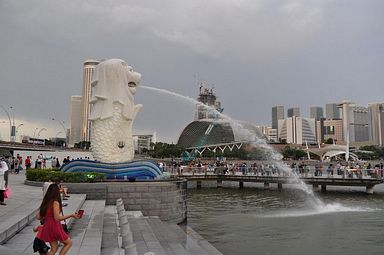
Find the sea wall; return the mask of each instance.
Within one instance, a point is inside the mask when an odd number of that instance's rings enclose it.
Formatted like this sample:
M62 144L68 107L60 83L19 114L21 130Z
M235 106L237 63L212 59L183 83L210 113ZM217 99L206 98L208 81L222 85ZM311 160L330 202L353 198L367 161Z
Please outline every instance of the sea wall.
M69 193L80 194L86 194L88 200L106 200L106 205L115 205L118 198L123 198L126 211L142 211L144 216L158 216L161 220L178 223L185 221L187 217L187 206L186 202L187 188L187 180L173 180L171 181L159 181L115 182L91 183L65 183L69 190ZM41 182L26 181L26 185L42 186Z

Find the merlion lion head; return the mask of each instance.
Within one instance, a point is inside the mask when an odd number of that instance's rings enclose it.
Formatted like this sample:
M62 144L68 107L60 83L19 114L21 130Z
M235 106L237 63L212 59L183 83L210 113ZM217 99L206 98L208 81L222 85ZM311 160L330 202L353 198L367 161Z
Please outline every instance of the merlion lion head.
M134 69L121 59L110 59L101 62L96 67L91 86L91 97L90 104L92 104L90 118L90 120L111 118L113 114L113 104L118 103L122 105L122 113L124 118L129 119L133 119L134 115L134 100L133 96L139 83L142 75L132 70Z

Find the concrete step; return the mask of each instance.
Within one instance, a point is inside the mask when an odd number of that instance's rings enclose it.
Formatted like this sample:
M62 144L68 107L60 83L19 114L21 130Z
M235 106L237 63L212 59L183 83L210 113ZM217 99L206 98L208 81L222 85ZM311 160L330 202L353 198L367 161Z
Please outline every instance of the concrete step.
M222 253L218 250L210 243L200 235L191 228L187 226L186 227L186 233L188 238L187 241L188 244L190 239L192 239L193 240L209 254L212 255L222 255Z
M41 198L36 198L22 204L17 205L9 211L1 216L2 221L0 223L0 244L4 244L31 222L35 219L41 202Z
M4 246L12 249L18 252L27 254L31 254L33 251L32 247L33 243L36 233L33 232L33 227L39 225L39 221L36 218L38 207L34 212L34 214L30 216L31 220L29 224L25 225L19 232L5 243ZM78 211L84 203L86 196L85 194L72 194L70 198L64 202L69 205L63 208L64 214L69 214ZM67 225L70 230L72 223L73 225L74 220L72 217L71 219L67 220ZM22 226L23 219L19 218L20 222L16 223L17 225ZM41 198L39 202L33 201L39 207L41 202Z
M117 220L117 215L116 206L106 206L105 209L104 214L103 233L101 247L101 255L124 255L124 250L120 248L121 246L119 240L119 234Z
M137 254L142 255L146 253L151 252L157 255L164 255L171 254L166 252L159 241L156 236L153 232L145 217L140 217L138 218L129 218L129 222L131 231L133 236L133 241L136 245ZM183 254L182 252L178 254Z
M101 254L101 247L103 230L104 218L105 204L105 200L86 200L82 208L84 211L84 216L76 221L72 228L70 232L71 239L73 240L73 246L68 253L68 255L97 255Z
M199 243L196 238L193 238L184 231L181 227L174 223L163 222L158 217L152 217L147 220L153 231L156 235L162 245L166 250L171 251L176 247L182 247L188 254L201 255L208 255L212 254L217 255L222 254L212 246L206 246L207 241L203 242L204 239L199 235L200 241ZM174 254L179 254L180 250L179 248L176 253L173 250Z

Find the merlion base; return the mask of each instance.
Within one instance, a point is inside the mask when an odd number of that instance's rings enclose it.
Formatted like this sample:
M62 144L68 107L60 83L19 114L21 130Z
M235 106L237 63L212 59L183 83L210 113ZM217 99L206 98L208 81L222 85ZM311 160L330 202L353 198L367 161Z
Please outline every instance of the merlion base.
M73 160L66 164L61 167L61 171L66 172L90 172L103 173L107 175L107 179L137 179L141 180L150 179L155 179L160 177L162 173L160 169L155 162L147 160L143 160L133 161L121 163L106 163L89 160L79 159L81 160Z

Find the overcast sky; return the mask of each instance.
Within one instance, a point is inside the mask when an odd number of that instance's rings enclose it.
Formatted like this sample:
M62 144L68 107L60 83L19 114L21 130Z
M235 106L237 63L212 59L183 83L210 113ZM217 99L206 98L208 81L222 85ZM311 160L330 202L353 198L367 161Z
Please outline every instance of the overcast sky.
M139 1L119 0L93 0L71 1L41 0L0 0L0 104L7 108L13 106L17 124L24 123L18 134L32 135L35 130L48 129L41 132L41 137L50 137L63 130L59 123L51 120L52 116L68 123L70 95L82 95L82 64L85 59L121 58L143 75L141 84L166 89L192 97L198 97L197 79L213 85L226 114L235 118L262 125L271 125L271 108L276 105L299 106L303 116L309 115L309 106L323 106L327 103L349 99L360 105L366 105L370 102L384 102L384 0L362 0L208 0L143 0ZM134 124L135 132L140 133L156 131L160 139L169 142L176 142L181 131L194 117L195 106L177 99L139 88L134 101L145 105ZM1 138L9 139L9 123L0 123ZM0 109L0 119L8 122L6 114Z

